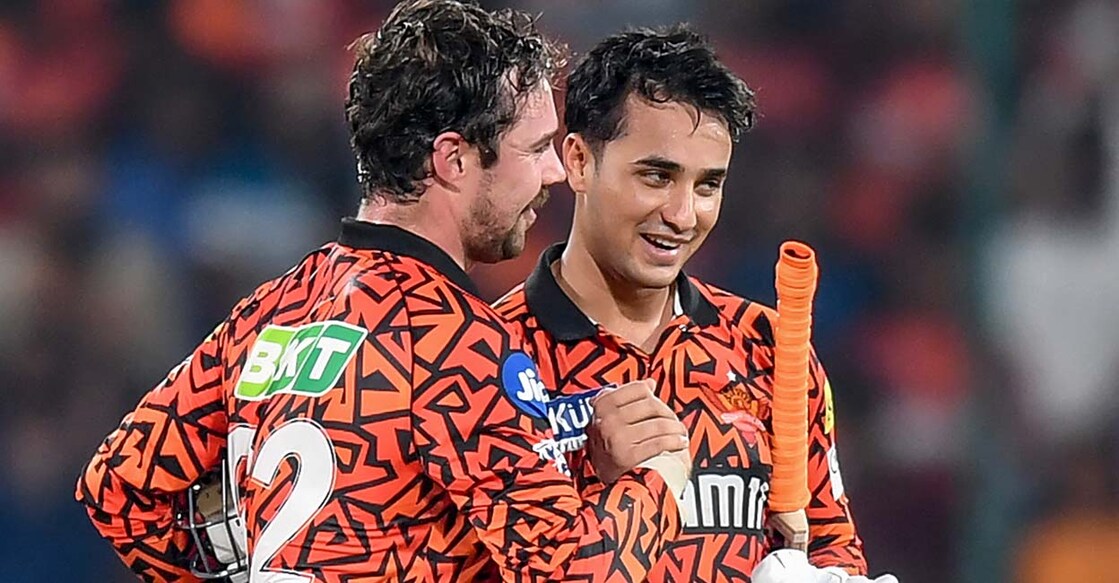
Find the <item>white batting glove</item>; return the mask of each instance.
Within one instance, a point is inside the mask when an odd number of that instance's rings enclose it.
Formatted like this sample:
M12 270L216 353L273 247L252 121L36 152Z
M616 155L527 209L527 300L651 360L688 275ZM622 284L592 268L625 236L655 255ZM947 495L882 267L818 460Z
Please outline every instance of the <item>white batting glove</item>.
M780 549L769 554L757 565L751 576L752 583L899 583L895 576L887 574L874 579L861 576L851 576L841 569L834 567L821 569L809 564L806 553L793 549Z
M786 548L777 550L766 556L757 566L751 576L752 583L844 583L835 573L820 570L810 564L805 553L799 550Z

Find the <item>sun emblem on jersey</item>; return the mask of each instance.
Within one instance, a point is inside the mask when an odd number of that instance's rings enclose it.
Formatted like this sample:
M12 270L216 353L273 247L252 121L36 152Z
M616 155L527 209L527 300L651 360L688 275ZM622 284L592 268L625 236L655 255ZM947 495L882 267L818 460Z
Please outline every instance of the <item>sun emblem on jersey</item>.
M734 370L728 370L725 374L728 384L719 391L719 396L730 411L749 411L756 416L756 398Z
M733 425L740 432L747 443L751 446L757 446L759 432L765 432L765 427L757 417L751 413L744 411L723 412L720 417L723 423Z

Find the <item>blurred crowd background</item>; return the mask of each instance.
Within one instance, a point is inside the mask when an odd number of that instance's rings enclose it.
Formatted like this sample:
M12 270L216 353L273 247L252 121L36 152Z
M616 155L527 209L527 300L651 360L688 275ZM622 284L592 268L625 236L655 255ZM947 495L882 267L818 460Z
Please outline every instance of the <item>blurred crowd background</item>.
M512 0L494 3L542 13L541 26L579 52L621 27L689 21L710 35L725 60L758 92L761 120L737 147L719 226L689 271L751 298L773 302L773 266L780 241L799 237L816 246L822 264L814 336L835 388L844 477L873 571L890 570L904 583L1108 581L1119 540L1119 402L1119 4L1108 0L860 0ZM348 42L379 24L393 3L368 0L5 0L0 3L0 533L0 560L6 581L129 581L129 577L71 499L75 477L100 440L129 408L221 319L236 299L336 234L340 217L354 213L358 199L341 106L351 61ZM491 299L521 280L544 245L565 235L572 200L557 188L522 260L474 272Z

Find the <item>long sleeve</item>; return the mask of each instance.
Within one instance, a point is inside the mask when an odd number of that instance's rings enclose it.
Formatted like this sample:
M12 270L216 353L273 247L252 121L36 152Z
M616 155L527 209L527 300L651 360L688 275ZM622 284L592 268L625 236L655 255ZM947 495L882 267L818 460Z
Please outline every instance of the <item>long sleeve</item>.
M660 476L651 470L634 470L607 487L580 495L567 471L563 453L558 450L546 417L544 390L533 363L506 331L495 330L490 323L476 325L480 332L459 329L458 319L449 316L446 328L436 318L413 323L426 331L414 346L413 440L428 475L447 491L494 558L503 579L521 581L570 580L589 581L642 581L665 547L678 535L681 527L675 502Z
M175 498L200 476L218 465L226 440L227 416L223 402L221 363L219 341L223 326L219 328L188 357L170 372L164 381L147 393L138 405L102 443L78 480L75 498L85 505L95 528L113 547L130 569L147 582L195 581L187 566L188 534L173 527Z
M840 473L837 448L833 397L825 370L813 352L810 363L812 383L809 393L809 446L808 481L811 497L806 513L809 521L810 535L808 552L811 563L819 567L840 567L853 574L866 574L867 568L861 540L858 536Z

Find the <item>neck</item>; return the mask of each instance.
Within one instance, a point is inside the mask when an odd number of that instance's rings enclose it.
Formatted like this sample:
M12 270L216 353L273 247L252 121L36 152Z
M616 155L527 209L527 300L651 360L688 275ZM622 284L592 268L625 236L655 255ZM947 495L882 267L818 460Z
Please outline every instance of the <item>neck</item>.
M379 224L391 225L404 229L428 240L449 255L464 270L471 268L471 262L467 259L459 227L452 212L433 212L431 199L426 194L417 202L406 204L388 202L382 199L375 200L365 199L360 206L356 216L358 220Z
M663 328L672 317L673 288L645 288L636 286L597 263L583 241L573 233L559 261L552 266L553 273L562 289L586 315L612 333L648 350L656 342Z

